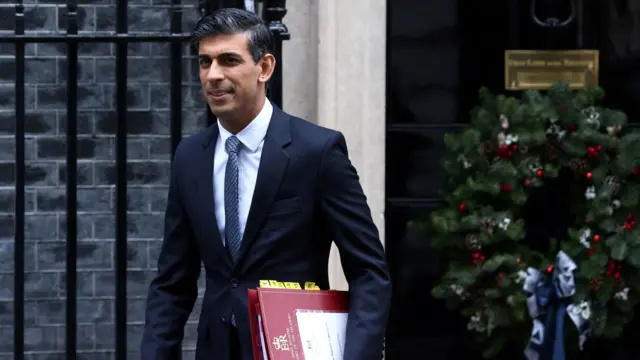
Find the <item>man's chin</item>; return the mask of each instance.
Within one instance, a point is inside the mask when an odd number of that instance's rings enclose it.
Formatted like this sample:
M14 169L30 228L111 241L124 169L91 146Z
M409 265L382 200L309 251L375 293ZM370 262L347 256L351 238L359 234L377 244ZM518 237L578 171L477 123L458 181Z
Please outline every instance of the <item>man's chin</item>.
M209 103L209 107L213 114L217 116L218 117L224 116L233 112L234 108L232 103L222 104L215 104Z

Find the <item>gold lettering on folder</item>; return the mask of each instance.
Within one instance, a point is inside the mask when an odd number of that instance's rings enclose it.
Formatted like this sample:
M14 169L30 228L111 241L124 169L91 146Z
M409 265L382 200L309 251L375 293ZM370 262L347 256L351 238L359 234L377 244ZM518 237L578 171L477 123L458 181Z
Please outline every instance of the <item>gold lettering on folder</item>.
M568 84L570 88L581 88L598 85L599 55L599 50L505 50L505 86L506 90L548 89L556 83L561 82Z

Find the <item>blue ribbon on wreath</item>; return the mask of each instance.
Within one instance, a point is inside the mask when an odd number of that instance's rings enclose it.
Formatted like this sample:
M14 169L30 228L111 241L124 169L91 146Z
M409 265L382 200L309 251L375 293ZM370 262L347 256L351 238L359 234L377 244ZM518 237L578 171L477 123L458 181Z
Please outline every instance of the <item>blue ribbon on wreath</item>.
M590 334L590 327L588 322L590 315L589 304L585 302L579 305L573 304L571 299L575 292L575 281L573 273L577 268L576 263L565 253L560 250L556 256L551 277L545 276L538 270L531 267L527 269L527 274L524 281L523 290L528 293L527 304L530 316L533 320L533 327L529 343L523 352L527 360L565 360L564 335L564 326L565 314L569 316L579 332L579 346L581 350L586 339Z

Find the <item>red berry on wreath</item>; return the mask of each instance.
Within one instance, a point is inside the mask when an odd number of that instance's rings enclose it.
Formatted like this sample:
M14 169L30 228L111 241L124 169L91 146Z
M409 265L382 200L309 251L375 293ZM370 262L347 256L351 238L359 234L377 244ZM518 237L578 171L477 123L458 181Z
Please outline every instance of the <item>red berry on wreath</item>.
M593 241L596 243L600 242L600 236L599 234L595 234L593 237Z
M507 159L511 157L513 153L512 154L512 150L510 150L508 145L504 145L497 149L496 152L497 156L501 157L502 158Z
M633 175L637 175L640 174L640 169L637 167L635 167L632 171Z
M554 268L554 266L553 265L549 265L546 270L548 273L552 273Z
M463 203L462 203L458 205L458 209L461 213L462 212L466 211L466 205Z
M591 172L587 172L586 175L585 175L588 180L591 180L593 175Z
M526 185L524 186L529 186L531 185L531 181L530 179L526 179L524 183Z
M536 171L536 175L539 177L543 177L544 175L544 171L541 169L540 169Z

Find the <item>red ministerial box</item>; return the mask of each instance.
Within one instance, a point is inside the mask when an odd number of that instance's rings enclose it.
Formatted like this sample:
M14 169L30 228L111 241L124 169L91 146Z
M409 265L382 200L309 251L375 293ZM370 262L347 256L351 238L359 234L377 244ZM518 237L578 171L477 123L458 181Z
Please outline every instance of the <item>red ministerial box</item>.
M255 360L302 360L329 359L342 360L342 356L348 311L348 292L331 290L307 290L268 288L259 288L255 290L249 290L248 295L250 326Z

